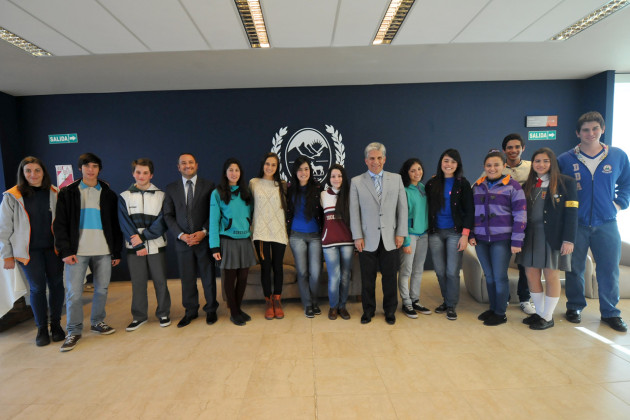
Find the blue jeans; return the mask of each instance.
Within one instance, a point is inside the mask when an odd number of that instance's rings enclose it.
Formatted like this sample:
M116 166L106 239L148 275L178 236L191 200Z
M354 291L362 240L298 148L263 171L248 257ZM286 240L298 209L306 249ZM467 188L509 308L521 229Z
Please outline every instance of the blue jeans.
M323 248L324 257L326 262L328 274L328 292L330 308L345 308L349 291L349 285L352 266L352 260L354 252L354 245L345 245L343 246L336 246Z
M293 254L296 266L298 283L302 303L305 308L317 304L317 291L321 268L321 256L322 252L321 237L319 233L306 233L291 231L289 239L289 243Z
M30 292L30 300L36 324L38 328L47 327L48 323L48 309L50 309L50 319L51 323L58 324L60 321L64 298L63 271L63 263L51 247L47 249L29 249L30 260L27 265L19 263L29 284ZM46 289L47 285L49 292L47 304Z
M442 296L447 307L451 307L455 308L458 303L460 292L460 272L463 252L457 250L458 241L460 240L461 234L452 229L436 229L435 233L429 235L429 246L435 271L437 276Z
M507 271L511 257L511 240L502 240L493 242L477 241L476 251L486 279L487 290L490 304L490 308L496 315L505 315L506 311L509 293L509 283Z
M618 317L622 313L615 307L619 301L619 265L621 254L621 240L617 224L614 220L599 226L591 227L578 225L577 234L571 261L571 271L566 273L566 280L565 285L567 300L566 309L581 310L587 305L584 293L584 275L587 253L590 246L596 265L596 274L598 285L600 312L602 317Z
M111 255L87 256L77 256L78 262L72 265L65 264L66 301L67 323L68 335L81 335L83 327L83 307L82 296L84 280L87 269L90 261L93 275L94 291L93 295L90 322L94 325L104 321L106 315L105 306L111 275L112 262Z
M419 300L422 278L428 245L428 234L420 235L410 235L411 254L406 254L402 247L399 251L400 264L398 278L398 287L403 306L413 305L412 303Z

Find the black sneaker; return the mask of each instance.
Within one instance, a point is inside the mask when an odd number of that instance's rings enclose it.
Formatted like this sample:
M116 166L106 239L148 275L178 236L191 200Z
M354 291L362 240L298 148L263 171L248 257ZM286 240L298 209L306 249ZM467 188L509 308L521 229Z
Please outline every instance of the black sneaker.
M617 331L622 332L626 332L627 330L627 324L623 321L621 317L603 317L602 316L601 321L607 324L612 328Z
M444 313L448 310L447 309L446 303L442 303L441 305L437 307L434 311L436 313L440 313L438 314Z
M423 306L418 302L420 301L416 301L412 303L412 308L418 313L425 314L423 315L428 315L432 314L432 311L429 309Z
M170 324L171 326L171 321L169 317L160 317L159 321L160 327L168 327Z
M147 322L147 320L140 321L136 320L134 320L126 327L126 331L129 332L134 331ZM91 330L94 331L94 329Z
M485 321L493 315L495 313L490 309L483 312L483 313L478 316L478 320L483 321Z
M457 314L454 308L452 307L448 307L447 310L446 315L448 320L456 320L457 318Z
M77 343L81 337L81 335L68 335L63 343L60 348L60 351L63 352L71 351L77 344Z
M305 316L308 318L314 318L315 313L314 315L313 307L311 306L307 306L305 309Z
M528 325L532 325L538 323L538 321L542 318L537 314L536 313L534 314L529 316L522 320L523 324Z
M114 333L116 330L110 326L103 322L91 326L91 331L102 335L108 335Z
M412 305L403 305L402 308L402 312L407 316L410 318L414 319L418 318L418 316L416 312L413 308Z
M318 304L314 304L312 307L312 308L314 315L321 315L322 312Z
M499 315L495 313L493 313L489 318L484 321L484 325L489 326L495 326L506 323L508 318L504 315Z

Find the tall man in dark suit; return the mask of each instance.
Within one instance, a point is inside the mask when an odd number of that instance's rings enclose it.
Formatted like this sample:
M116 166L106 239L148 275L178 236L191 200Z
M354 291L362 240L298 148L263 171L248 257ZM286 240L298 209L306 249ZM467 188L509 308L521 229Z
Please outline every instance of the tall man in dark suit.
M375 295L375 285L378 266L380 265L382 277L383 307L387 324L395 324L395 312L397 308L397 285L398 251L408 233L408 211L406 194L400 175L383 171L383 167L386 160L386 149L382 143L370 143L365 149L365 162L369 171L352 179L350 197L350 216L352 235L359 254L361 269L363 314L360 322L365 324L370 322L375 313L376 306Z
M166 186L166 194L163 207L164 218L170 231L176 239L176 247L179 270L182 286L182 303L185 309L185 315L178 324L179 328L186 326L194 319L198 317L199 301L197 285L197 270L200 276L207 304L203 308L206 313L206 323L211 324L216 322L218 304L216 298L216 276L214 264L210 254L207 236L209 225L209 209L210 195L214 188L214 183L197 176L198 164L194 156L189 153L184 153L179 156L178 163L178 171L183 175L181 179Z

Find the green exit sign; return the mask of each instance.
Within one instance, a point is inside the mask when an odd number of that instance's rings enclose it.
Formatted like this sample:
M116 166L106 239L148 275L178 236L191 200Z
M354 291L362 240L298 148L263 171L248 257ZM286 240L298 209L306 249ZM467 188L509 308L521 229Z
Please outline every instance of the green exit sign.
M78 136L75 132L70 134L53 134L48 136L49 138L49 144L59 144L74 143L78 143Z
M530 131L528 134L528 140L556 140L556 130L548 130L544 131Z

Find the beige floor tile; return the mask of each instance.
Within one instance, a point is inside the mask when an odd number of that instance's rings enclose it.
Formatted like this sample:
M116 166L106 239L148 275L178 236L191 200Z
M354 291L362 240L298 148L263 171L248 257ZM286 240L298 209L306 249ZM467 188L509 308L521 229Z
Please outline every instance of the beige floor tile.
M560 350L552 350L548 352L558 359L562 360L569 366L581 373L594 383L616 382L623 381L630 381L630 361L622 359L608 350L607 346L596 346L591 348L579 349L575 349L569 354Z
M445 391L454 389L455 385L444 372L439 363L439 357L432 355L398 355L390 357L373 357L388 392L391 394L400 394L414 392Z
M321 420L332 420L339 419L350 420L354 419L359 420L365 420L376 419L380 420L391 419L396 419L397 417L392 403L387 395L378 394L376 395L344 395L340 396L330 395L319 396L317 399L317 418Z
M314 359L315 365L315 390L318 395L336 395L341 393L349 395L374 394L386 394L386 389L379 371L373 358L369 357L361 357L343 358L318 358Z
M467 420L476 419L471 407L462 396L461 392L423 392L417 393L412 393L390 394L390 398L395 410L398 420L432 419Z
M245 398L273 397L284 397L301 396L310 397L314 395L314 374L313 359L257 361L254 365L249 381L246 386Z
M626 404L630 405L630 381L626 382L615 382L602 384L602 386L614 395L625 402Z
M270 333L263 334L257 355L257 360L279 360L309 358L313 356L313 335L310 333Z
M2 409L0 412L0 420L6 420L18 418L18 415L30 406L29 404L9 404L1 403Z
M311 420L316 418L315 413L315 397L301 397L273 398L265 397L263 398L247 398L242 401L242 405L238 415L238 419L247 420L275 420L280 419Z

